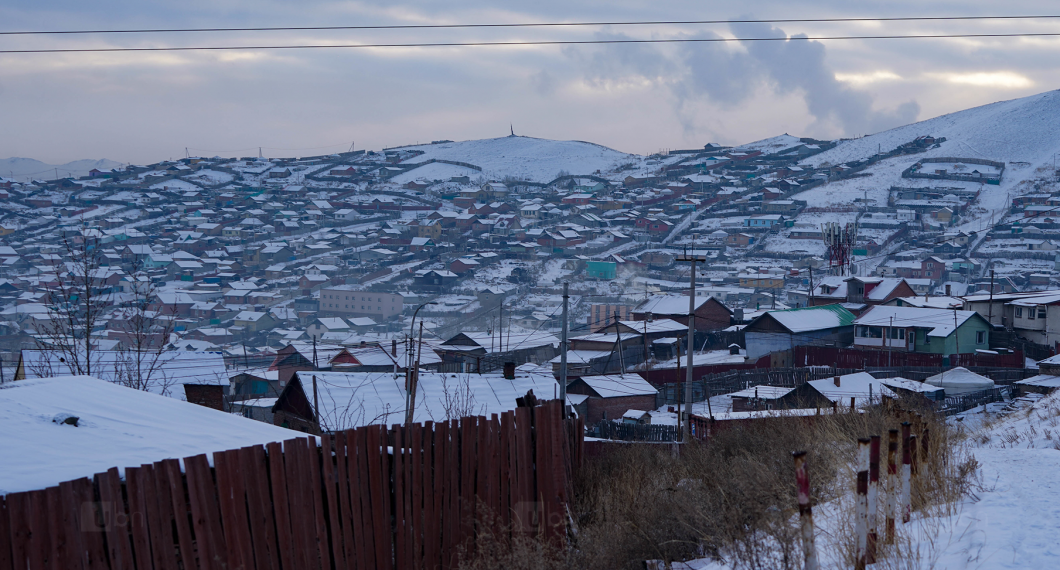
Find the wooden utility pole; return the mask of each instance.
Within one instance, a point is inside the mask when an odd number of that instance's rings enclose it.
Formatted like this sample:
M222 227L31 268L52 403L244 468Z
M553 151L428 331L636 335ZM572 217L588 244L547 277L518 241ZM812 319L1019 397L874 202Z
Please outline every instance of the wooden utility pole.
M677 262L690 262L690 280L688 324L688 332L686 350L686 377L683 430L683 441L687 443L691 437L691 414L694 341L696 297L695 265L697 261L706 262L706 255L696 256L694 246L697 236L693 235L693 248L691 252L685 252L677 257Z
M566 409L567 364L568 336L568 310L569 296L568 291L569 283L565 282L563 286L562 326L561 341L560 394L561 405Z

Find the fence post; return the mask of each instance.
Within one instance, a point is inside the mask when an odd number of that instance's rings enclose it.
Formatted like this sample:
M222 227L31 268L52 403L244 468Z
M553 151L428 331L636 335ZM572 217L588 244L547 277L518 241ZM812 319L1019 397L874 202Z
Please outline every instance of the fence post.
M855 563L855 570L864 570L866 564L868 540L868 508L867 499L870 462L870 439L861 437L858 441L858 468L856 486L855 528L857 537Z
M903 422L901 426L902 436L902 460L901 483L901 508L902 522L907 524L910 520L911 512L910 493L911 495L911 449L910 422Z
M892 429L888 431L887 476L887 491L888 495L885 504L885 544L893 544L895 539L895 515L897 503L897 463L898 441L898 430Z
M880 448L880 435L871 435L870 440L869 465L869 477L867 501L868 513L868 535L866 563L871 564L876 563L877 538L878 492Z
M800 451L793 454L795 466L797 489L797 498L800 515L800 526L804 560L804 570L818 570L818 561L815 547L814 528L810 498L810 489L806 465L806 451Z

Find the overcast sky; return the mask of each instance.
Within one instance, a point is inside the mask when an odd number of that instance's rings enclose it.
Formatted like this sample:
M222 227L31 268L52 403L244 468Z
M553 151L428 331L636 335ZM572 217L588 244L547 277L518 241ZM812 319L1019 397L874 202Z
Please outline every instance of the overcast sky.
M588 140L634 154L713 143L737 144L783 133L828 138L865 134L981 104L1060 88L1060 38L960 39L437 48L387 48L274 51L0 55L0 158L19 155L55 164L89 157L141 163L185 155L242 155L295 156L389 146L442 139L463 140L507 135L511 123L517 134L544 138ZM346 1L192 0L160 2L145 0L5 0L0 6L2 31L142 28L484 23L988 15L1038 15L1058 13L1055 2L916 1L706 2L699 0L578 2L541 0L516 7L511 3L454 0L366 2ZM763 37L970 32L1060 32L1060 19L1036 21L678 25L555 28L61 36L0 36L0 49L83 47L491 41L616 38Z

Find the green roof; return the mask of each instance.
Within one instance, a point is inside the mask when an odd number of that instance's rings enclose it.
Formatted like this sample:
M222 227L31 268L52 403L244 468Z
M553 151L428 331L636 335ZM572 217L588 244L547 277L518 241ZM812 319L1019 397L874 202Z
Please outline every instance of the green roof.
M837 304L784 310L770 311L758 318L762 318L768 315L792 333L806 332L818 330L824 330L848 326L853 326L856 316L841 305Z

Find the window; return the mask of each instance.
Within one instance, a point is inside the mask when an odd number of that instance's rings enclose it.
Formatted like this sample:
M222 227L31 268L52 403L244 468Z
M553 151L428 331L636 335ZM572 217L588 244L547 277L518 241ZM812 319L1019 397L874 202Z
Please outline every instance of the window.
M977 331L976 334L976 344L985 344L985 338L986 336L985 331Z
M1015 318L1022 318L1023 314L1022 313L1022 307L1015 307L1014 312Z
M1036 317L1036 312L1034 308L1030 308L1027 312L1028 313L1027 318L1030 320L1034 320Z
M1039 306L1037 311L1038 313L1038 318L1043 319L1047 318L1046 317L1046 307L1044 306Z

